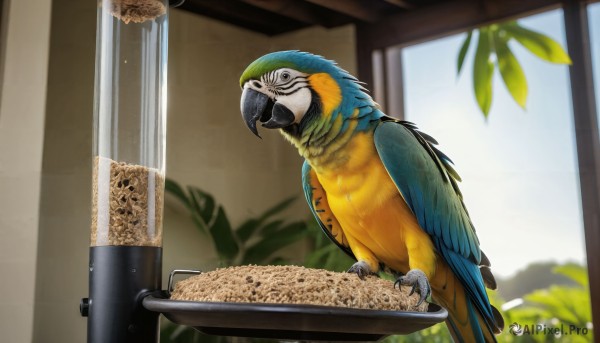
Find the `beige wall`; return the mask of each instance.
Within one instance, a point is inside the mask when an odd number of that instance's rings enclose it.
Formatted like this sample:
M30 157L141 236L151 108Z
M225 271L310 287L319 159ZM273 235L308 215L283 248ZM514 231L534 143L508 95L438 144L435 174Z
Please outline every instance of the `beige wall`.
M0 342L29 342L32 338L34 299L34 294L38 231L38 222L42 152L44 136L44 123L50 19L50 2L46 0L20 0L11 2L3 21L6 29L4 76L1 81L3 85L0 110L0 295Z
M294 218L306 218L310 215L303 199L300 174L302 161L295 148L283 141L278 132L259 129L263 139L258 139L246 127L241 118L239 107L240 88L239 77L247 65L256 58L268 52L286 49L296 49L314 52L336 60L351 71L355 70L354 35L351 27L329 30L314 28L272 38L244 30L186 12L173 11L170 21L169 64L169 105L167 159L167 175L185 185L196 185L216 196L236 224L248 216L257 214L287 197L297 195L298 199L289 215ZM207 265L198 265L198 261L212 250L210 243L191 227L187 218L167 204L164 243L165 252L164 269L170 270L176 267L212 267L210 259L202 259ZM170 254L179 248L187 254ZM184 220L183 224L174 220Z
M295 150L274 132L263 132L263 140L256 139L245 127L239 113L239 76L247 64L257 57L269 51L285 49L301 49L321 54L339 61L341 65L351 71L355 69L353 31L350 27L328 30L317 28L271 38L185 12L174 10L170 19L168 135L167 175L184 184L196 185L214 194L225 207L235 225L248 216L259 212L290 195L299 195L298 202L288 214L296 218L305 218L309 215L301 196L300 171L301 161ZM44 147L35 309L34 342L81 342L85 340L86 322L78 313L79 298L87 295L87 272L90 212L92 112L94 60L95 3L90 1L53 0L51 39ZM194 228L183 211L169 200L165 213L164 254L164 272L179 267L209 268L212 264L212 246Z
M87 295L87 273L90 218L91 142L95 44L95 19L96 7L94 1L54 0L52 4L52 18L45 133L39 231L37 274L35 307L34 342L85 342L85 320L78 315L79 299Z

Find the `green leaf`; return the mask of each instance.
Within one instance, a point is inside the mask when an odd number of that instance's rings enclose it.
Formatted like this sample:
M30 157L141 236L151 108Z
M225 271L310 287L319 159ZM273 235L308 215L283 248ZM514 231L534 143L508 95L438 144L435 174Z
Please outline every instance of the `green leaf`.
M207 234L208 226L199 216L199 215L193 212L192 213L192 219L199 231L204 234Z
M562 322L564 323L577 324L586 324L580 317L577 312L576 299L581 298L581 296L577 294L582 292L570 287L563 287L553 285L549 289L537 290L525 296L525 300L538 305L545 309Z
M528 29L514 23L515 24L503 26L507 33L532 53L544 60L552 63L563 64L571 64L571 60L567 52L562 48L560 44L551 38L545 35Z
M552 272L563 275L576 282L583 287L587 288L589 284L588 277L587 269L585 267L575 264L571 263L560 266L555 267Z
M285 222L282 220L276 220L264 225L260 230L261 235L266 236L273 234L282 229L282 224Z
M210 194L206 193L195 187L188 186L188 191L191 195L191 199L192 207L205 223L209 224L214 215L215 209L216 204L214 198Z
M286 199L272 207L264 212L258 220L261 222L265 221L268 218L281 212L289 207L296 199L296 197L295 196Z
M256 219L248 219L242 224L240 226L236 231L236 234L238 238L241 242L246 242L260 226L261 223Z
M172 194L173 195L183 203L186 207L190 208L190 201L185 193L183 189L178 183L171 179L167 178L165 181L165 191Z
M321 261L327 257L327 255L331 253L331 249L328 248L331 248L326 246L316 249L312 250L306 257L305 259L304 266L308 267L317 268L322 268L324 263L325 262Z
M287 259L280 257L275 257L267 262L268 265L285 265L289 264L289 261Z
M250 219L243 223L236 231L236 233L240 241L244 242L252 236L262 225L268 218L273 216L279 213L287 208L295 201L296 197L290 197L277 204L271 208L267 210L256 219Z
M472 37L472 31L469 31L467 36L461 47L458 55L457 66L457 75L460 75L464 61L465 58L468 50L470 46L470 44Z
M494 32L494 41L498 67L503 80L509 92L515 101L523 108L525 108L528 92L527 80L519 62L511 51L508 45L508 39L503 35L504 31L498 30Z
M492 101L492 79L494 68L494 64L490 61L491 47L490 41L493 40L488 28L479 28L479 35L478 44L475 56L473 74L473 84L477 102L486 119L488 116Z
M209 228L215 247L219 256L228 261L233 260L239 251L239 247L237 241L236 241L229 221L222 206L219 205L216 216Z
M318 268L335 271L346 271L354 262L332 242L330 242L326 246L313 250L306 258L306 262L303 264L307 267Z
M279 250L284 248L289 245L296 242L306 236L306 224L303 222L295 222L288 225L282 229L268 236L256 243L247 250L243 260L243 264L257 264L263 262L274 253Z
M165 179L165 190L172 194L186 206L190 211L193 221L201 233L206 233L207 227L208 222L203 219L200 214L195 207L198 203L194 203L193 196L188 197L182 187L176 182L170 179Z

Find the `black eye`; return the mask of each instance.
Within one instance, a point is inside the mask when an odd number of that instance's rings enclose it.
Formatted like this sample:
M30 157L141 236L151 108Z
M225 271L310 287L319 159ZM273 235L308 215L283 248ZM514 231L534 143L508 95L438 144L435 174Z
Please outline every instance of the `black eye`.
M289 81L291 77L290 73L286 71L282 72L280 77L282 81Z

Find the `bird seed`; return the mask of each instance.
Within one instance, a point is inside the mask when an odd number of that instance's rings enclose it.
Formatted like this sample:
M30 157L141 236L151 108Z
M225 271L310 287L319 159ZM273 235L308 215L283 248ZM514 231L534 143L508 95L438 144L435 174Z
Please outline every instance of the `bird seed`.
M320 269L314 269L296 266L262 266L250 265L244 266L223 268L191 277L176 283L170 299L177 300L208 302L268 303L283 304L305 304L377 310L410 311L426 312L429 305L425 302L418 306L419 294L409 295L410 287L394 288L394 282L369 275L363 281L355 274L333 272Z
M152 20L166 13L166 7L161 0L112 0L111 2L110 11L113 16L121 20L126 24L131 22L136 23L142 23L148 20Z
M164 177L158 170L122 162L118 162L102 157L96 157L94 161L93 176L93 185L91 241L91 246L119 245L142 246L162 246L162 231L164 191Z

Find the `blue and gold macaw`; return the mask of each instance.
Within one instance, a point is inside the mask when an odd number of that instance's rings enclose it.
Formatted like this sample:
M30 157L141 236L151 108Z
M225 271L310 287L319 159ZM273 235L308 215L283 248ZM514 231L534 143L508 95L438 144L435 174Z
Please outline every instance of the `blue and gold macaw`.
M479 246L479 242L457 185L460 179L447 156L436 148L437 142L431 137L417 130L414 124L386 116L368 94L357 79L331 61L310 53L295 51L282 51L268 54L251 63L243 73L240 80L243 91L241 102L242 115L249 129L258 136L256 124L259 120L264 128L277 129L294 145L305 159L302 172L305 195L314 216L330 239L357 261L349 270L362 278L385 268L399 274L396 284L409 286L420 293L419 304L431 294L433 301L446 308L449 313L447 324L455 340L461 342L492 342L503 327L502 315L489 303L485 288L495 288L495 280L489 269L490 262Z

